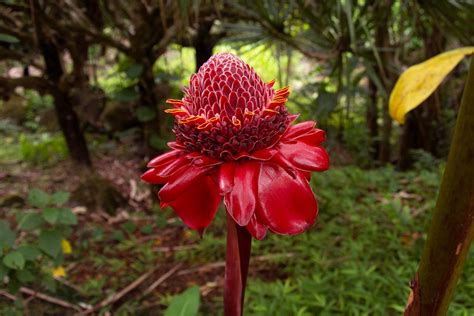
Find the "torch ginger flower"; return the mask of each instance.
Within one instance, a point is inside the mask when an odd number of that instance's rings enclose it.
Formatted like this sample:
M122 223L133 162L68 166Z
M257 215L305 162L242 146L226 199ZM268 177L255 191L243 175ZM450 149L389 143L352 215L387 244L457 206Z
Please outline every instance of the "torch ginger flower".
M173 150L151 160L148 165L150 169L141 177L144 181L155 184L165 184L159 193L162 207L170 205L186 225L201 232L209 225L215 215L222 197L228 213L239 226L245 227L254 238L261 239L265 236L267 229L277 234L292 235L301 233L314 224L318 211L317 203L309 183L310 172L327 170L329 166L329 157L321 144L325 139L325 132L315 127L315 122L311 121L291 125L297 116L288 113L285 103L290 92L288 86L278 90L273 90L274 80L266 84L249 65L230 53L220 53L211 57L191 78L189 87L184 89L185 95L181 100L166 100L174 107L164 111L175 117L175 128L176 141L168 144Z

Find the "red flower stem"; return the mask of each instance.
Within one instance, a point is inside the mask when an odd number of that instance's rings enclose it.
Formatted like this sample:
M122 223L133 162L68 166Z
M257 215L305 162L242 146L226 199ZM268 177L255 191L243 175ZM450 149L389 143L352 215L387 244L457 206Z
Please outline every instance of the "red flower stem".
M228 213L227 215L227 238L226 261L225 275L224 298L224 310L225 316L239 316L243 315L243 305L251 248L251 236L245 227L239 226Z

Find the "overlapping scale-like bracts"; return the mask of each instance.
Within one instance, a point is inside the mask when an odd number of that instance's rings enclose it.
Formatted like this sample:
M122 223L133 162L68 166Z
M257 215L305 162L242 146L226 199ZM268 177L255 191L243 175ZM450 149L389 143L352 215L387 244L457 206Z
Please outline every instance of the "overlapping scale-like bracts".
M221 53L215 55L200 68L199 72L191 77L190 86L185 89L185 96L181 101L173 99L166 101L174 107L165 111L175 116L176 122L174 130L177 142L192 152L200 152L211 157L227 160L237 159L257 150L270 147L276 143L287 128L293 118L289 116L285 104L290 91L287 87L276 91L273 88L274 81L265 84L251 67L234 55L226 53Z

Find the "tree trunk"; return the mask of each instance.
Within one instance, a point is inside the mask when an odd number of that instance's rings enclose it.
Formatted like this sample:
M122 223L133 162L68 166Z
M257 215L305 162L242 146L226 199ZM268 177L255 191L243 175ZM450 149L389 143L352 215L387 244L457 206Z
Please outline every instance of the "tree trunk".
M407 113L402 133L400 136L399 145L399 151L398 155L397 168L400 170L407 170L411 166L413 162L413 158L411 155L410 150L417 147L419 142L417 138L417 132L416 134L417 126L417 119L415 118L416 114L413 110L412 113Z
M388 26L392 11L393 0L387 0L383 1L377 2L376 9L379 13L379 21L378 19L375 35L375 44L379 53L381 63L377 69L379 77L384 85L386 91L390 91L392 88L394 83L395 77L393 73L390 69L390 65L393 64L393 52L391 51L390 36ZM379 153L379 160L381 164L385 164L391 161L391 148L392 120L389 111L388 99L384 100L382 113L383 123L380 142Z
M35 19L35 29L39 47L45 62L46 68L45 72L49 80L54 84L55 88L51 91L54 101L55 110L60 127L65 139L71 158L80 165L85 166L90 168L92 165L86 141L78 119L68 94L68 85L63 79L64 72L61 62L59 50L52 39L46 34L42 28L41 16L43 11L37 1L33 1L33 12Z
M135 61L143 65L143 70L138 82L139 95L138 106L142 107L146 107L154 114L154 118L143 123L143 136L144 138L146 151L148 155L154 155L160 152L161 149L153 145L153 138L161 139L161 114L158 108L159 97L156 92L156 88L155 79L153 71L153 67L155 59L152 57Z
M474 167L474 121L474 58L471 57L470 69L457 119L455 130L445 171L443 177L438 198L417 274L412 284L412 289L405 314L409 316L427 315L446 315L456 285L461 274L464 263L474 236Z
M437 158L440 154L438 143L446 136L446 129L443 123L439 120L440 110L440 97L439 92L436 92L426 100L421 106L416 109L406 118L412 121L403 126L403 131L400 137L400 142L397 165L398 169L403 170L410 168L414 161L410 154L413 149L422 149L430 153ZM428 59L442 52L445 46L445 36L435 24L432 31L423 35L425 44L425 58ZM423 27L420 27L423 33L427 33Z
M379 153L379 129L377 121L378 119L378 110L377 105L378 101L377 92L377 88L374 82L369 79L369 89L370 99L367 104L366 118L366 122L369 135L369 155L373 161L377 160Z
M204 21L199 24L196 38L194 42L195 53L196 73L202 65L211 57L213 53L213 49L217 41L212 37L210 33L213 23L213 21Z

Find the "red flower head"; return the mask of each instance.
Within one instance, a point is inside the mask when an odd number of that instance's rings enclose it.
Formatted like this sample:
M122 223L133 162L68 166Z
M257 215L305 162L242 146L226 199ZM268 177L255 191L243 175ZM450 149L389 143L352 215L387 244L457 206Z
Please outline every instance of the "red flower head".
M234 55L227 53L219 53L210 58L191 78L189 88L184 89L185 95L182 100L166 100L174 107L165 111L175 117L176 142L168 144L173 150L155 158L148 164L149 170L141 177L145 181L156 184L165 184L159 193L162 206L170 205L188 226L201 231L211 223L222 197L228 212L238 225L243 226L258 240L265 236L267 228L276 233L291 235L301 233L313 224L318 212L317 203L309 184L310 172L327 170L329 166L328 156L321 144L325 139L325 132L315 128L315 122L310 121L291 125L297 116L288 113L285 103L290 92L288 87L277 90L272 89L274 81L265 84L251 67Z

